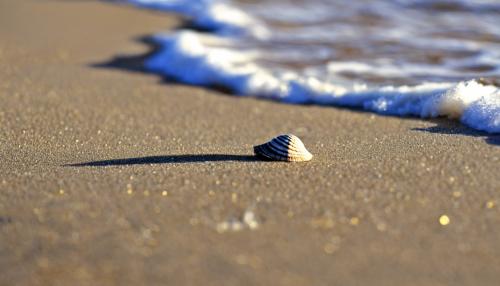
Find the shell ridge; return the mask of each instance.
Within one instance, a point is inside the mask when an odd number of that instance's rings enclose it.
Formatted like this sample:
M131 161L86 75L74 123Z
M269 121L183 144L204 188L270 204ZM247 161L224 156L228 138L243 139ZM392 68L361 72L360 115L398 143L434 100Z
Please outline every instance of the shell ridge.
M271 145L266 145L262 150L266 157L277 160L285 160L289 157L288 156L282 153L276 151L269 146Z
M270 144L265 144L262 149L266 154L269 157L273 158L278 156L281 157L287 157L287 154L284 153L279 151L279 150L274 149Z
M269 144L278 146L284 149L289 149L289 146L291 146L287 143L283 143L282 141L276 140L273 139L273 141L272 139L270 143L269 141Z
M288 148L289 147L289 143L288 142L284 142L279 139L275 138L274 138L268 143L278 145L284 148Z
M259 145L254 147L254 153L258 155L264 157L268 159L274 159L271 154L270 156L266 148L263 143L263 145Z
M281 145L285 148L299 152L303 150L301 149L305 149L304 145L302 144L296 144L298 143L297 140L293 140L291 139L287 141L283 141L286 139L282 138L286 135L282 135L284 136L279 136L270 141L273 142L278 142L282 143ZM289 135L287 139L290 138Z
M271 150L278 154L282 156L288 157L289 154L287 150L282 150L278 147L273 145L274 144L270 144L268 145Z
M292 137L291 137L288 135L282 135L278 136L272 139L274 140L278 140L288 145L292 141Z

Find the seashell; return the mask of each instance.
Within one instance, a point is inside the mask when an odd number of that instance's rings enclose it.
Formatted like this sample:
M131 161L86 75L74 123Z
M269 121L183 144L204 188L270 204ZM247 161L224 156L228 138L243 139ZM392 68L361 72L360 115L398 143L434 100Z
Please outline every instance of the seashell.
M281 135L274 138L268 142L260 145L254 146L254 153L258 156L273 160L293 162L298 162L307 161L311 160L313 156L305 147L303 143L297 136L290 134Z

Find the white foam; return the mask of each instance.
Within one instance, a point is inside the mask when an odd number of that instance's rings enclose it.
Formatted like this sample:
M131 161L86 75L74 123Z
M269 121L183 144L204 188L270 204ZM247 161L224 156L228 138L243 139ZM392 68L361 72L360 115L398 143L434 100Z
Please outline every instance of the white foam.
M423 83L415 85L388 86L372 86L361 83L347 84L343 81L330 80L341 72L376 73L397 77L401 73L407 76L419 76L431 71L438 75L446 76L446 69L407 64L401 68L393 64L379 66L360 62L330 62L325 69L328 76L320 76L318 70L308 73L294 70L271 68L261 63L266 57L264 50L250 46L242 47L241 35L249 35L261 41L265 40L271 34L257 19L223 1L151 0L129 0L134 4L152 8L174 10L185 14L193 18L195 22L204 27L217 28L217 33L209 35L204 33L185 30L154 37L162 47L161 51L151 57L147 62L147 68L187 83L199 85L220 85L230 88L237 94L273 99L290 103L308 103L354 107L384 114L403 116L419 116L425 118L444 116L460 119L463 123L473 128L492 133L500 133L500 89L494 86L481 84L474 80L438 83ZM497 61L499 57L491 56Z

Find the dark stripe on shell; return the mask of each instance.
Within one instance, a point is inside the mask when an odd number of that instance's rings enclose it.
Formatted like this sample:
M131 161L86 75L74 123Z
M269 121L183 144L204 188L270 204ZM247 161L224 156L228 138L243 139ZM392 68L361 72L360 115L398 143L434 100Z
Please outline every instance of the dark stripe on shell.
M274 144L270 143L268 143L267 146L269 148L275 153L281 156L288 157L289 157L289 153L290 154L287 148L284 149L280 149L279 146L275 146Z
M262 144L264 145L257 146L254 150L257 155L260 155L269 159L276 160L285 160L285 161L289 158L286 156L281 156L273 152L274 151L268 148L270 147L266 144Z
M292 140L292 137L288 136L286 136L286 139L282 137L285 137L285 135L281 136L279 136L270 141L279 144L285 148L291 150L298 152L302 151L301 150L301 148L298 148L296 147L300 147L305 148L302 146L298 146L294 143L297 143L297 140Z

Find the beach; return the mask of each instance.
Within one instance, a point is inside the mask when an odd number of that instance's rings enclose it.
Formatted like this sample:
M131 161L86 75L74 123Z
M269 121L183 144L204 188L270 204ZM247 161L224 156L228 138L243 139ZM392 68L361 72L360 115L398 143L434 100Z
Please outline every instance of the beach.
M446 118L428 119L381 116L359 110L312 105L293 105L236 96L222 90L188 86L143 71L141 61L153 49L147 38L156 33L183 25L178 16L96 1L69 1L0 0L0 202L0 285L497 285L500 278L500 180L497 173L500 162L500 136L477 131ZM254 159L252 147L285 132L299 136L314 156L311 162L292 164ZM242 229L227 227L248 213L253 213L254 224L243 224Z

